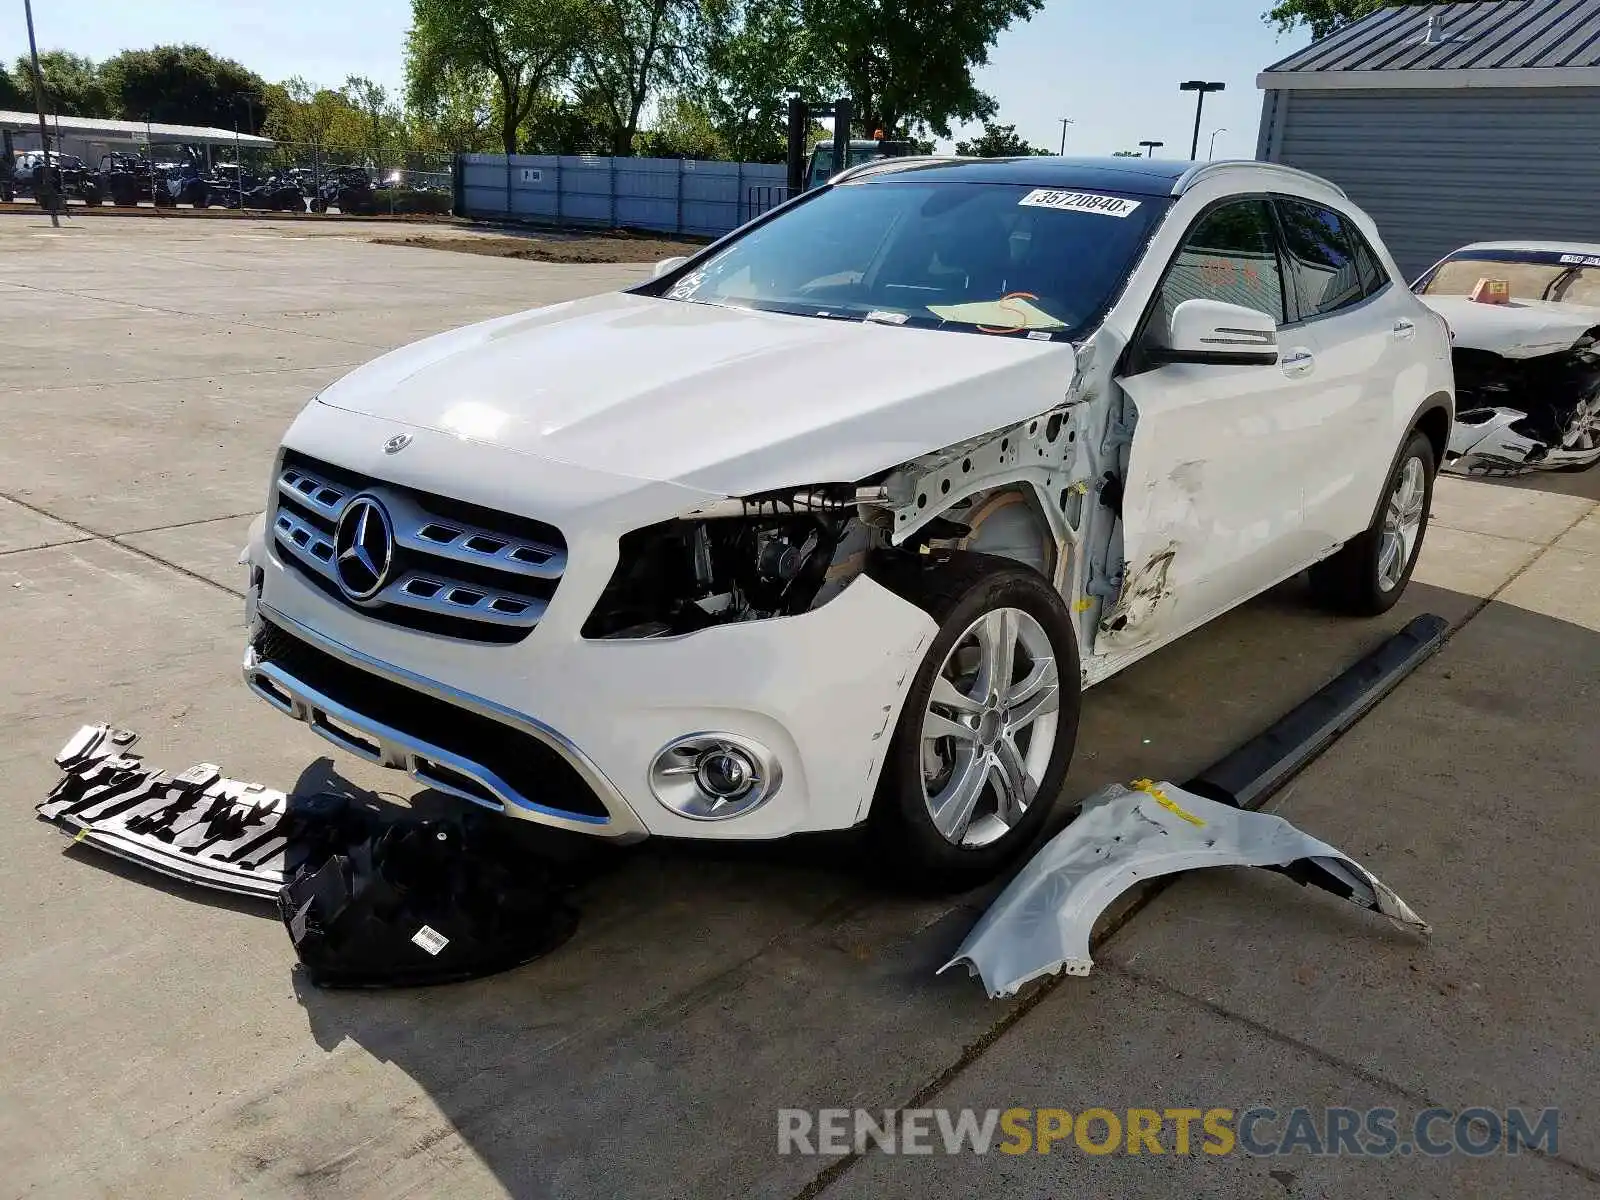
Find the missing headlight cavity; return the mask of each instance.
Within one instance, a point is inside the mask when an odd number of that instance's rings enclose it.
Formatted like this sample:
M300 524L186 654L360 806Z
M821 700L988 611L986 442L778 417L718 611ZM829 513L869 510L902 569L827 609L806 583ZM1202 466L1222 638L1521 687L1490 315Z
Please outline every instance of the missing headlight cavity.
M632 531L620 540L618 566L581 633L588 638L647 638L687 633L718 624L796 614L806 611L819 599L837 552L858 528L855 487L843 486L738 501L739 515L708 508L706 517L679 519Z

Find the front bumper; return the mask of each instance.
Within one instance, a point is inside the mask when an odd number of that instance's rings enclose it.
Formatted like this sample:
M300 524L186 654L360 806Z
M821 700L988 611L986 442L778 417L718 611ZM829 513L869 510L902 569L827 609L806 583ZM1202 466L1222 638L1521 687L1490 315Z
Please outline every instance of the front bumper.
M863 575L823 607L799 616L718 626L682 637L625 641L586 640L577 633L582 620L545 620L525 640L509 645L468 644L375 621L332 600L281 563L258 530L249 549L254 635L243 666L246 682L258 696L352 754L408 773L428 786L522 819L620 841L654 835L733 840L774 838L798 832L846 828L865 818L906 689L938 627L926 614ZM725 820L695 819L658 801L650 782L651 765L669 742L708 731L765 746L781 769L782 784L758 808Z

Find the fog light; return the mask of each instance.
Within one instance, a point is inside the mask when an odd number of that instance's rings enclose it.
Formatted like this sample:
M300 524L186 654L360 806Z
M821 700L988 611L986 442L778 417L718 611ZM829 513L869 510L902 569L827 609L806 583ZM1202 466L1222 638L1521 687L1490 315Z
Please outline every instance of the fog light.
M751 739L737 735L709 732L687 735L668 744L656 756L649 773L651 789L659 801L671 811L694 820L722 820L749 814L772 797L781 783L781 772L776 758L768 748Z

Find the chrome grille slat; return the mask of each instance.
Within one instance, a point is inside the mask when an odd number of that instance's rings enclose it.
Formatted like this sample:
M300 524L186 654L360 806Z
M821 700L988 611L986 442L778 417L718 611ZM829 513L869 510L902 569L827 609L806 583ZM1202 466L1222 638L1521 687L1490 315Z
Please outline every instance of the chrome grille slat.
M502 625L533 628L543 616L546 606L545 601L493 590L479 585L466 585L412 572L387 586L377 599L381 602L421 610L491 622ZM473 603L463 603L453 599L454 594L470 591L479 598ZM418 584L432 585L436 590L425 596L412 588ZM514 614L497 605L522 605L522 609Z
M448 622L437 630L469 639L508 640L523 636L541 621L556 583L564 573L567 558L565 546L525 535L536 522L507 516L507 530L485 525L490 513L438 497L442 512L430 511L429 495L331 467L324 472L301 456L290 454L277 480L271 524L278 548L293 564L314 574L349 604L378 619L410 623L420 620ZM342 591L336 563L337 524L351 502L363 495L377 499L389 517L396 554L405 557L395 576L373 599L358 602ZM484 513L476 521L459 519L474 511ZM403 619L397 609L419 615Z

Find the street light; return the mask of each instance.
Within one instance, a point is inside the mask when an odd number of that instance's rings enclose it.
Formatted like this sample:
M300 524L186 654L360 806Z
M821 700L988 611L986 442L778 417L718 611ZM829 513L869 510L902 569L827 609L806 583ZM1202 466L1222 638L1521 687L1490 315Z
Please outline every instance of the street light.
M1146 158L1153 158L1153 153L1154 149L1164 147L1164 141L1152 140L1143 140L1138 144L1146 149Z
M1060 150L1059 153L1064 156L1065 150L1065 144L1068 126L1076 123L1072 118L1060 118L1060 123L1062 127Z
M1191 160L1197 159L1198 141L1200 132L1205 94L1224 91L1226 83L1213 81L1190 80L1180 84L1180 91L1193 91L1197 93L1197 107L1191 151Z
M1220 127L1211 133L1210 138L1210 146L1208 152L1208 161L1214 158L1215 144L1216 137L1223 132L1228 132L1227 127Z

